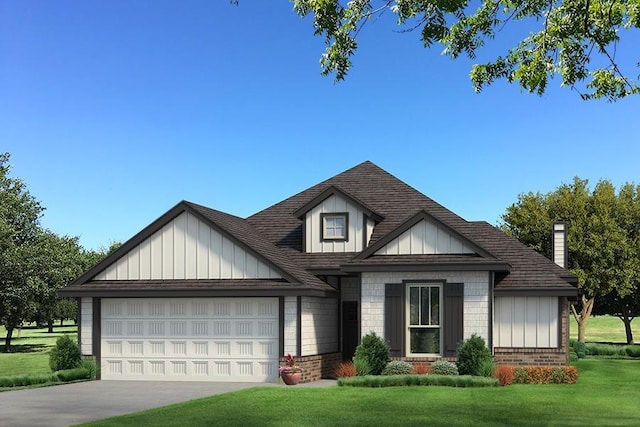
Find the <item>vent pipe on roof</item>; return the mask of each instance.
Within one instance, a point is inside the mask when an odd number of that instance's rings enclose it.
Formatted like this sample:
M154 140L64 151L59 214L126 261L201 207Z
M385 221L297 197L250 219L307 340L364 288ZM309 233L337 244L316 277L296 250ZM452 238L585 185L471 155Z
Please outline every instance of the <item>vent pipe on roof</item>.
M567 242L567 224L564 222L554 222L552 230L552 258L555 263L561 267L566 268L568 263L567 261L568 257Z

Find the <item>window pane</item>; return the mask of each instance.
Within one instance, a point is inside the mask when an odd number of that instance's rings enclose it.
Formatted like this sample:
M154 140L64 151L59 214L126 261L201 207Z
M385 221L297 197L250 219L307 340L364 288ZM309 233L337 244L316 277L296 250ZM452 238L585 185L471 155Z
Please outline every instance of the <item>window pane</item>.
M334 223L335 227L340 228L344 228L345 218L343 217L335 217L334 219Z
M429 295L429 287L421 287L421 302L422 300L421 309L421 325L429 325L430 308Z
M439 299L440 287L431 287L431 325L440 325L439 313L439 309L440 297Z
M413 287L409 287L410 297L410 325L419 325L420 301L419 293L421 288Z
M411 353L423 353L436 354L440 353L440 330L436 328L410 328L410 347Z

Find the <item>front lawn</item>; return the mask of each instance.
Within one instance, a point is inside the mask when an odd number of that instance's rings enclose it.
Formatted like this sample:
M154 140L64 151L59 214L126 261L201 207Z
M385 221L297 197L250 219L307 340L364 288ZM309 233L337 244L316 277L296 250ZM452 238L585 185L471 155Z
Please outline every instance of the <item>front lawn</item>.
M602 316L593 316L588 319L585 340L587 342L600 342L626 344L626 337L624 323L618 317L612 316L604 315ZM631 324L633 334L636 342L640 342L640 321L634 320ZM570 320L570 332L571 338L577 339L578 331L578 327L575 320L571 315Z
M476 426L517 425L640 425L640 413L637 406L640 401L640 360L600 360L580 360L576 365L581 373L577 385L514 385L506 387L480 388L418 387L365 388L333 387L324 389L295 387L260 387L198 400L88 424L90 426L136 426L233 425L252 426L371 425L470 425Z
M50 373L49 360L49 352L51 348L55 346L57 338L65 334L70 334L76 340L77 326L55 326L54 333L48 334L46 328L40 329L33 327L26 327L21 330L18 338L18 331L14 331L12 342L12 353L5 353L4 350L6 331L4 327L0 325L0 377L27 374Z

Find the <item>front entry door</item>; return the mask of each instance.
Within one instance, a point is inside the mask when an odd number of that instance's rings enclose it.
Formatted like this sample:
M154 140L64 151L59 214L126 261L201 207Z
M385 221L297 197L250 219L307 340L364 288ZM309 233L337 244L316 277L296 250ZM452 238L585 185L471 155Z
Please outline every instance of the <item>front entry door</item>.
M359 341L359 316L358 301L343 301L342 306L342 336L343 340L342 350L343 360L352 360Z

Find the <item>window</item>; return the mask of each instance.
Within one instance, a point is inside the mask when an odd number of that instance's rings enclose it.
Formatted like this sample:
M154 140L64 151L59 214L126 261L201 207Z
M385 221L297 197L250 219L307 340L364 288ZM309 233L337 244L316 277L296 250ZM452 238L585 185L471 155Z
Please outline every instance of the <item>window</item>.
M321 214L321 220L322 240L343 241L348 240L348 213L332 213L330 214Z
M420 284L417 283L408 285L407 299L408 308L407 313L407 336L408 354L413 355L441 354L441 284Z

